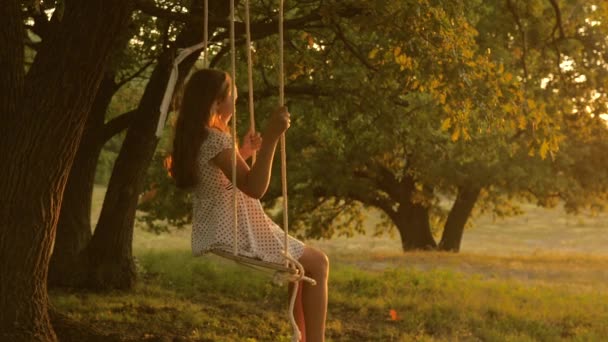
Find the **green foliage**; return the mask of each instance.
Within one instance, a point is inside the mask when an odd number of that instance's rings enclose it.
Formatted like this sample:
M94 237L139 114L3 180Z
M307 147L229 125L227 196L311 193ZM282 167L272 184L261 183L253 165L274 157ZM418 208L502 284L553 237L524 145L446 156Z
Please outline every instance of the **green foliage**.
M591 206L597 209L605 206L607 184L600 170L607 168L601 147L606 145L606 125L598 116L606 111L606 57L603 52L606 48L606 10L599 3L575 1L561 2L556 10L546 1L497 1L484 3L485 14L477 24L480 33L478 41L481 48L491 49L493 58L501 62L519 79L523 81L523 91L530 104L543 107L547 117L542 120L551 122L544 128L538 128L536 120L523 122L520 128L525 129L533 140L525 144L520 141L521 133L513 138L517 148L503 178L496 184L502 193L520 193L542 205L552 206L560 199L572 210ZM553 138L541 137L548 129L554 132ZM534 155L550 156L552 160L546 161L537 159ZM530 146L540 146L536 150ZM561 21L556 20L561 14Z
M361 15L350 20L334 17L335 26L332 43L321 49L308 48L310 36L303 39L299 48L314 58L308 78L300 77L301 82L322 85L333 97L308 101L307 120L294 125L290 132L298 142L293 151L299 157L290 163L290 181L297 192L293 198L294 213L310 230L308 235L325 236L331 234L315 234L319 224L329 225L332 221L331 212L341 211L342 222L356 221L357 203L376 206L390 214L405 198L394 194L403 178L413 177L418 185L412 200L436 208L433 212L439 216L438 225L445 214L438 206L436 194L423 190L428 183L437 193L450 194L458 186L472 181L482 185L492 183L501 163L513 151L507 139L513 135L515 123L524 115L521 104L525 101L516 81L502 66L491 61L490 57L476 46L477 32L465 17L462 6L444 6L424 1L365 4ZM315 210L329 205L335 210Z
M147 185L142 196L142 200L138 208L142 214L137 216L137 221L144 223L147 229L158 233L163 232L168 232L171 227L181 228L192 221L191 194L177 188L169 175L165 165L165 158L162 153L157 153L154 158L151 166L148 170L146 182ZM162 210L155 210L158 208L162 208Z
M287 136L288 176L291 224L300 236L330 237L336 234L352 235L363 230L361 209L373 205L386 213L378 231L390 229L395 223L394 213L405 203L421 203L430 210L434 232L441 231L448 212L444 201L454 198L460 186L483 187L478 207L479 211L491 210L500 217L521 212L510 200L521 197L549 207L563 199L572 210L590 205L599 210L605 202L608 182L597 174L608 166L602 152L606 142L606 127L598 115L606 112L605 29L606 5L568 1L560 3L561 27L556 25L556 12L548 1L442 1L410 0L406 1L332 1L320 3L318 10L311 4L297 4L287 10L286 20L317 11L322 21L299 30L287 30L285 60L288 101L293 120ZM265 116L277 103L276 93L278 61L275 35L254 41L255 82L257 127L263 127ZM188 199L164 187L168 178L156 177L148 183L159 184L160 198L174 198L145 208L151 220L168 220L180 214L186 223ZM265 202L268 208L278 208L281 195L278 164ZM236 84L247 85L244 52L240 49ZM247 130L245 91L238 104L239 130ZM273 12L263 4L252 4L253 20L262 20ZM415 189L406 195L404 184L411 179ZM570 71L558 65L563 61L573 61ZM221 59L217 67L228 68L227 59ZM159 176L167 173L159 169L151 172ZM160 161L170 148L160 151Z

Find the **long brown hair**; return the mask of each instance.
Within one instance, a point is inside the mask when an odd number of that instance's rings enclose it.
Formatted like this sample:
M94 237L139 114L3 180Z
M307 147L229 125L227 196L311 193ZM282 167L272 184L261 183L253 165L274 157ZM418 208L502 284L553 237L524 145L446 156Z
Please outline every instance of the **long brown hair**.
M222 101L228 96L230 87L228 77L225 72L211 69L202 69L192 74L184 89L178 116L176 121L172 155L169 167L169 172L174 179L177 187L184 189L190 189L198 183L196 158L201 145L207 137L208 133L205 127L209 125L212 116L211 109L215 101Z

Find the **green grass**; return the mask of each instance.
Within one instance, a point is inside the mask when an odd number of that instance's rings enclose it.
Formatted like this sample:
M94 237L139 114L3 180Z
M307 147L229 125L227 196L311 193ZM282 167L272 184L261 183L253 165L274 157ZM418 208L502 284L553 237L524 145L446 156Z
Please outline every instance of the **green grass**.
M242 335L255 336L261 340L268 340L276 334L287 336L287 327L279 315L286 297L285 290L271 285L263 275L216 258L193 258L188 250L165 250L142 253L136 258L140 273L140 280L133 292L117 291L103 294L57 291L51 293L52 303L63 312L76 319L129 338L143 338L147 336L180 336L186 339L209 341L231 341ZM244 318L250 315L256 316L252 321Z
M387 266L381 271L365 270L349 261L333 260L330 281L329 312L327 337L331 341L599 341L608 334L608 296L605 290L550 284L541 284L501 277L490 278L480 272L463 273L448 266L424 270L403 264L415 258L443 258L439 253L412 253L391 261L397 266ZM53 305L74 318L129 338L143 338L151 336L180 337L184 340L201 341L288 341L290 332L286 315L286 288L272 285L267 275L215 257L193 258L188 250L141 250L137 258L140 269L140 281L133 293L115 292L103 294L51 292ZM452 262L465 262L470 256L451 255ZM396 310L399 319L392 320L389 311ZM497 260L487 260L488 265L497 265Z
M476 228L466 231L462 253L400 253L398 238L387 235L379 237L363 236L308 242L328 252L331 261L329 305L327 336L329 341L603 341L608 334L608 256L603 252L608 240L605 216L567 217L563 212L527 207L528 215L497 222L486 216L478 218ZM170 234L156 235L136 228L134 238L134 250L139 271L139 281L134 291L97 294L68 291L51 291L51 301L61 311L78 320L126 338L145 340L156 338L187 341L289 341L290 331L286 314L287 298L286 288L272 285L270 276L213 256L192 258L189 248L189 230L174 231ZM391 309L398 315L396 321L391 318Z

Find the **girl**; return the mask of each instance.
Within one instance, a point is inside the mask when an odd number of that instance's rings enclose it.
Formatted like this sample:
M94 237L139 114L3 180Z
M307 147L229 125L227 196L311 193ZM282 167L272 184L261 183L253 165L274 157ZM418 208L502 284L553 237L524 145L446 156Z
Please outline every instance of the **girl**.
M227 73L209 69L204 69L193 73L185 88L175 130L172 158L171 172L178 187L193 191L193 218L192 247L194 255L201 255L213 249L232 251L234 230L232 217L234 209L232 175L232 149L237 148L237 182L238 244L239 254L275 263L283 263L283 231L264 212L259 200L265 193L269 184L274 153L280 137L290 127L290 114L285 107L277 108L270 116L263 137L250 131L244 138L240 148L234 147L228 129L228 124L233 114L233 101L237 95L236 87ZM302 282L298 293L294 313L305 341L324 341L325 322L327 307L327 280L329 266L327 256L322 252L307 246L290 236L288 249L290 254L304 266L307 275L317 281L316 287ZM256 151L257 159L251 169L245 161Z

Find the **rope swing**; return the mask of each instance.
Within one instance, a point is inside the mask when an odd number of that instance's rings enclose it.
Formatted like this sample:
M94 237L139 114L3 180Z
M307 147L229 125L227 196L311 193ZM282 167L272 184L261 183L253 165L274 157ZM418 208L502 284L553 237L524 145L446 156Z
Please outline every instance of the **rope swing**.
M233 187L233 225L234 223L232 253L219 249L211 251L215 254L234 261L240 264L258 269L275 270L274 281L278 283L290 282L294 283L289 305L289 317L293 332L292 337L293 342L300 341L301 335L293 314L294 307L300 281L305 281L313 285L317 284L315 280L306 276L303 266L289 254L288 245L288 207L286 157L286 139L284 133L280 139L281 161L281 178L283 202L283 216L284 246L283 250L284 264L280 264L263 261L248 255L239 254L238 245L238 211L237 198L238 190L236 186ZM156 132L156 136L160 138L166 121L169 107L177 81L178 73L178 66L187 56L203 48L203 63L207 68L208 52L208 0L204 0L204 25L203 42L193 46L180 50L174 61L172 70L160 108L160 116ZM249 0L245 0L245 13L248 77L250 128L255 131L252 60L251 52L252 48L251 43ZM280 0L279 9L278 29L279 41L279 106L284 106L285 102L284 85L284 63L283 34L284 0ZM235 5L234 0L230 0L230 38L231 60L231 75L233 82L233 88L236 81L235 17ZM233 96L232 136L233 140L232 169L232 183L236 185L236 164L237 131L236 100ZM252 161L255 163L255 153Z

